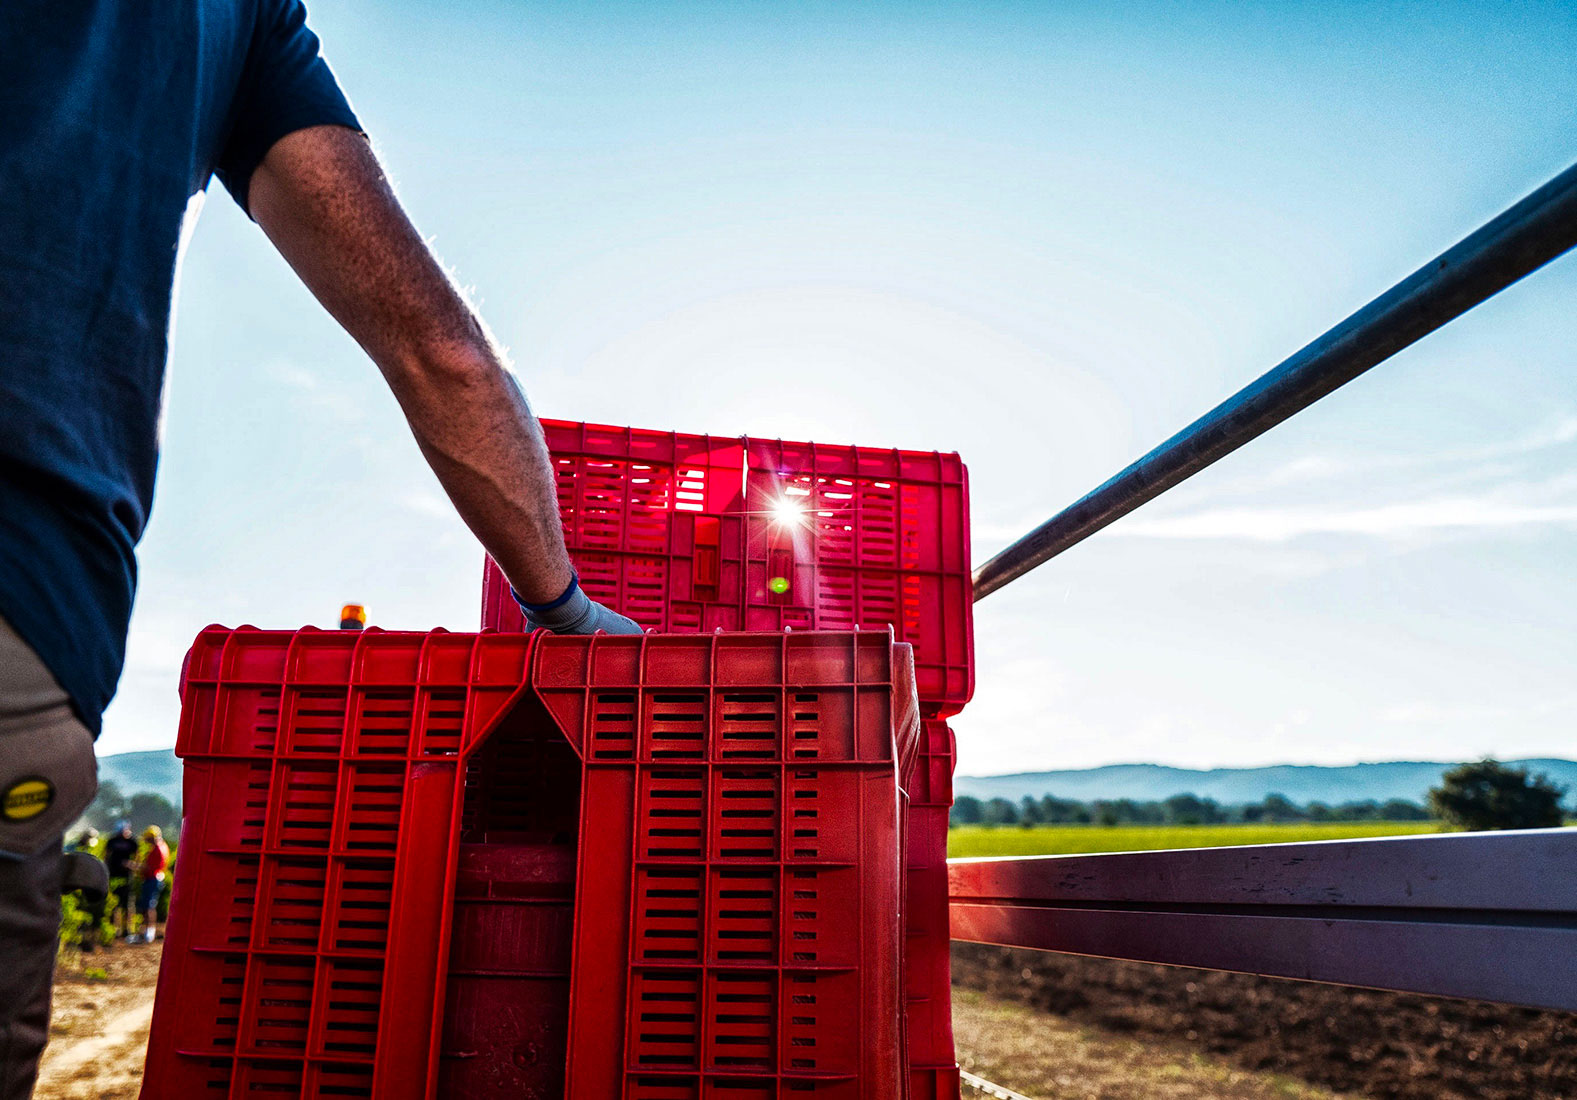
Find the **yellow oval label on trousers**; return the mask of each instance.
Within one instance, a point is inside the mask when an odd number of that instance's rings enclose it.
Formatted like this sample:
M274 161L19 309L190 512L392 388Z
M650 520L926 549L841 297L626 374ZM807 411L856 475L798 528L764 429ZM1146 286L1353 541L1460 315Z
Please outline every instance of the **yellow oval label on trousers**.
M34 777L15 781L0 797L0 815L10 821L25 821L43 813L52 804L55 794L54 786L45 779Z

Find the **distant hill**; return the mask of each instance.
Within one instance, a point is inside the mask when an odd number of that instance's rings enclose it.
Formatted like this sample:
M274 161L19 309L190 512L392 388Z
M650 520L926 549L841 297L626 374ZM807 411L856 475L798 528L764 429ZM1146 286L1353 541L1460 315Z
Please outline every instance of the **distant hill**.
M1422 803L1428 791L1455 762L1380 762L1338 767L1283 765L1254 768L1197 770L1147 764L1115 765L1088 769L1023 773L994 776L960 776L955 779L955 793L985 799L1000 797L1017 802L1028 794L1038 797L1047 793L1082 801L1125 798L1154 802L1180 793L1192 793L1228 805L1262 801L1267 794L1278 793L1301 805L1314 800L1334 805L1346 802L1400 798ZM1551 780L1577 792L1577 761L1541 758L1504 761L1509 765L1547 774Z
M1152 802L1182 793L1193 793L1229 805L1261 801L1269 793L1279 793L1300 804L1318 800L1333 805L1351 801L1402 798L1421 803L1429 790L1455 762L1379 762L1340 767L1282 765L1256 768L1196 770L1148 764L1114 765L1090 769L1039 772L994 776L958 776L954 792L981 798L1004 797L1016 802L1026 795L1052 794L1082 801L1123 798ZM181 769L172 749L112 755L100 758L100 780L112 780L127 794L154 790L179 805ZM1545 758L1505 761L1511 765L1546 775L1577 793L1577 761Z
M161 794L176 806L181 803L181 766L172 749L163 749L99 757L99 776L101 783L107 780L115 783L125 796L144 791Z

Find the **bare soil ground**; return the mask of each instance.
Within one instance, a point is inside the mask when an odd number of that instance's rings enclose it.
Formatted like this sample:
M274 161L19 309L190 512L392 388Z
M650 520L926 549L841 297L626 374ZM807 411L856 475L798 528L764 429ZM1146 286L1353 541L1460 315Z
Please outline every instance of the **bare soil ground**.
M957 944L954 951L955 1023L961 1064L978 1074L1041 1100L1389 1100L1577 1100L1577 1016L1175 968ZM35 1100L137 1100L161 946L125 946L64 962L58 969L51 1043L44 1060Z
M63 959L57 968L50 1041L41 1066L34 1100L137 1100L163 942L150 945L118 945L106 951Z
M975 991L1042 1010L1064 1026L1076 1025L1095 1038L1125 1036L1145 1046L1182 1044L1219 1064L1376 1100L1577 1100L1577 1015L1194 970L959 944L953 955L954 992ZM1131 1096L1188 1097L1213 1094L1159 1089L1145 1093L1110 1090L1041 1092L1015 1085L1010 1069L999 1079L980 1069L982 1075L1035 1096L1091 1096L1114 1100ZM987 1031L974 1040L994 1058L1003 1036ZM976 1052L959 1029L960 1062Z
M957 990L954 1002L954 1026L961 1065L971 1072L1037 1100L1342 1100L1335 1092L1272 1074L1246 1071L1220 1058L1200 1053L1195 1045L1174 1041L1144 1041L1083 1026L1015 1001L1006 1001L972 990Z

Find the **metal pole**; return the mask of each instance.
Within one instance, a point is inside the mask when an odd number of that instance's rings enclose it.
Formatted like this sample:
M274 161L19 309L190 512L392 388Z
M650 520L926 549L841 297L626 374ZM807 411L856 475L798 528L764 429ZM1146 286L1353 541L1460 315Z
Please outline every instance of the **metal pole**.
M974 600L979 600L1079 542L1250 441L1426 335L1577 245L1577 169L1575 165L1530 195L1066 509L997 554L974 572Z

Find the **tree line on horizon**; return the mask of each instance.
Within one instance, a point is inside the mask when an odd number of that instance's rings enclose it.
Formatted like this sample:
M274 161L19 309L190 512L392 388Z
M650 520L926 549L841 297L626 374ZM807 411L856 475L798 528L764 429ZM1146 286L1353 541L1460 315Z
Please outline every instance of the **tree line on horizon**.
M1154 801L1119 799L1084 801L1045 794L1040 797L1026 796L1016 803L1004 798L981 799L966 795L956 798L949 816L949 826L1123 825L1186 826L1196 825L1311 822L1416 822L1437 820L1451 827L1472 830L1557 827L1563 823L1562 799L1567 791L1542 774L1530 776L1525 769L1508 767L1488 758L1447 770L1439 786L1430 791L1427 806L1406 799L1354 800L1334 806L1318 800L1299 805L1279 793L1271 793L1259 802L1225 805L1189 792Z
M1260 802L1224 805L1212 799L1185 792L1162 800L1102 799L1087 801L1064 798L1048 793L1038 798L1026 796L1017 803L1001 797L984 800L967 795L956 798L950 817L950 825L1020 826L1053 825L1197 825L1300 822L1427 821L1432 816L1425 806L1403 799L1353 801L1334 806L1318 801L1300 805L1275 792Z
M102 780L93 800L73 828L74 833L86 825L103 833L111 831L114 823L121 820L129 821L138 833L149 825L157 825L172 842L178 836L181 820L180 810L163 795L156 792L141 791L126 795L113 780Z

